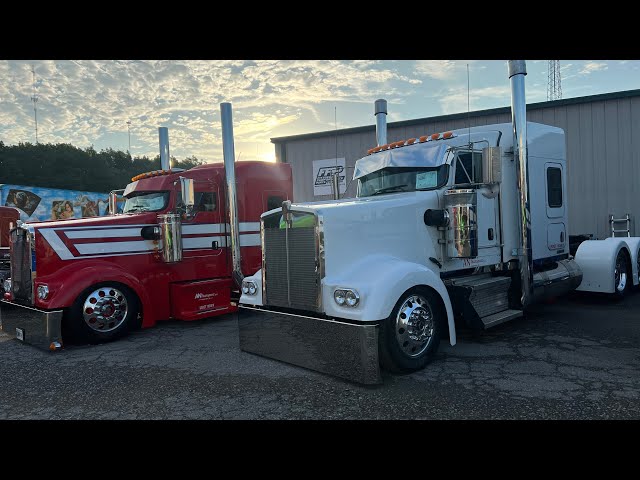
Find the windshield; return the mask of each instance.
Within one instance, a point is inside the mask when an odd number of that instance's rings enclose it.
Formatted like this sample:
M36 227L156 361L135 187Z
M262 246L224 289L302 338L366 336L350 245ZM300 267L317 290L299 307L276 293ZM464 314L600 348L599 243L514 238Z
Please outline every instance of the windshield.
M131 213L147 211L159 211L165 209L169 199L169 192L135 192L128 196L123 209L123 213Z
M435 189L445 185L448 179L449 165L444 164L438 167L390 167L382 169L364 176L358 179L358 186L357 197L366 197L380 194L410 191Z

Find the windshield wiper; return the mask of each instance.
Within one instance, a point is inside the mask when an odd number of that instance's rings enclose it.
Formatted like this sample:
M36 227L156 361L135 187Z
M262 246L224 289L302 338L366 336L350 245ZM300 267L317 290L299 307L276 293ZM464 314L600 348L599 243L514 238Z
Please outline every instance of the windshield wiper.
M396 185L382 188L375 191L372 195L372 196L378 194L391 192L396 190L405 191L405 187L407 187L407 184L402 184L400 185Z

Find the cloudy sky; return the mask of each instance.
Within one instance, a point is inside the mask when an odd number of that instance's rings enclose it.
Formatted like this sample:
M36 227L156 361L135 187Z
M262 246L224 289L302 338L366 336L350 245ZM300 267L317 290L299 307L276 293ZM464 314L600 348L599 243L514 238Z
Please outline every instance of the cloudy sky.
M390 104L388 122L467 111L467 68L469 64L471 110L508 106L510 102L506 62L470 60L442 61L419 60L375 61L226 60L222 61L160 60L142 61L36 60L20 61L12 60L0 62L0 140L7 144L35 141L32 66L36 75L35 89L38 100L38 140L42 143L70 143L77 146L128 151L128 120L131 124L131 153L135 156L158 154L158 126L169 127L171 155L180 159L193 155L207 161L220 161L222 154L219 103L228 101L233 103L236 156L241 160L273 160L274 150L269 138L329 130L343 128L374 124L373 103L376 98L386 98ZM573 97L640 88L640 61L561 60L563 98ZM527 102L546 101L547 60L528 61Z

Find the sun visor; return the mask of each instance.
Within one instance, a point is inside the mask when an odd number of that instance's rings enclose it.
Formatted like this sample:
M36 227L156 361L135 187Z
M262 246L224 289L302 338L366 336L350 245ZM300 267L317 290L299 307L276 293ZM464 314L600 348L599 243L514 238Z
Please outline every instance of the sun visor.
M359 178L373 172L389 167L437 167L445 163L448 145L434 142L419 144L386 150L369 155L356 161L353 179Z

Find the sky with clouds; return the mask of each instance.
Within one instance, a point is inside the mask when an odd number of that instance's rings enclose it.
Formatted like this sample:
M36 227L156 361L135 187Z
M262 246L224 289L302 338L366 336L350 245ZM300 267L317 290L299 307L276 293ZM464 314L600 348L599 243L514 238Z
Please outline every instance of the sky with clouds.
M275 152L269 138L329 130L374 124L373 101L378 98L388 99L389 122L467 111L467 64L469 68L470 110L509 106L510 100L506 61L454 60L337 61L323 60L202 60L98 61L82 60L0 61L0 140L7 144L35 141L32 67L36 73L35 90L37 95L38 139L41 143L68 143L84 148L129 150L128 124L130 120L131 153L135 156L158 154L158 126L169 127L171 155L180 159L193 155L206 161L220 161L222 157L219 102L232 102L234 115L235 151L240 160L272 160ZM640 61L561 60L563 98L567 98L640 88ZM546 101L547 60L527 61L528 74L526 86L528 102Z

